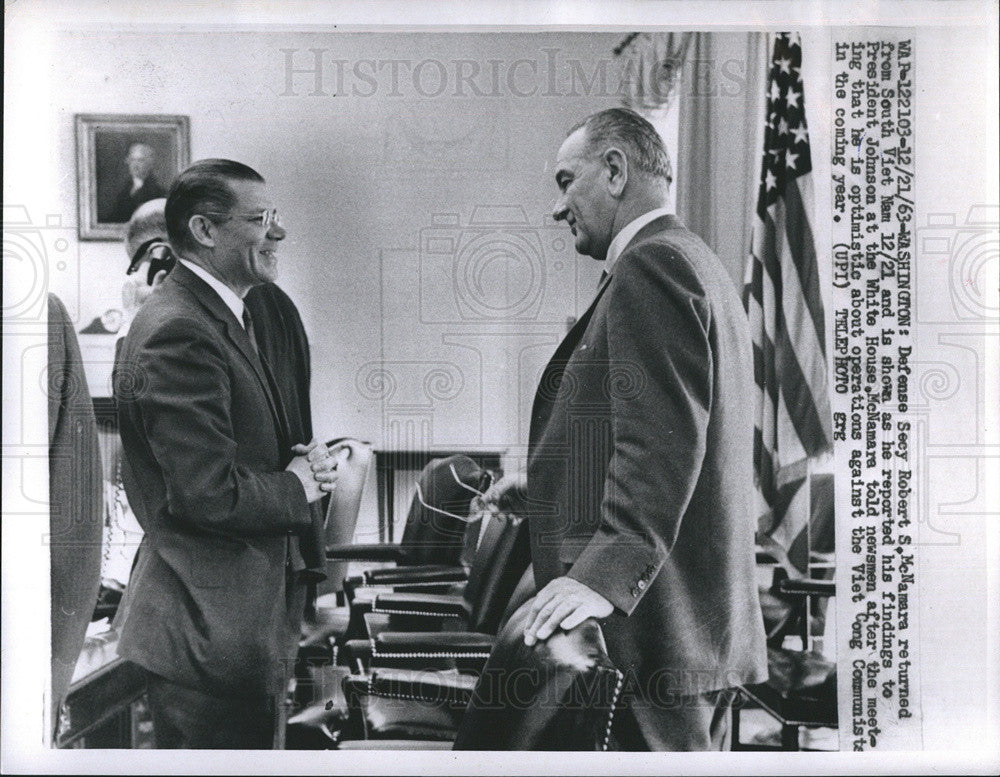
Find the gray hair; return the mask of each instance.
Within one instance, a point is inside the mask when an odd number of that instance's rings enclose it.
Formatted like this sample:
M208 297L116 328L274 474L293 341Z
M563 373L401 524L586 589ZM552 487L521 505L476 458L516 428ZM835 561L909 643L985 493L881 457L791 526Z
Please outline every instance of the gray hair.
M620 148L625 154L632 168L649 177L662 179L668 184L672 183L672 167L664 142L652 124L636 112L623 108L611 108L592 114L572 128L568 134L585 127L586 139L586 154L591 155L601 154L612 146Z

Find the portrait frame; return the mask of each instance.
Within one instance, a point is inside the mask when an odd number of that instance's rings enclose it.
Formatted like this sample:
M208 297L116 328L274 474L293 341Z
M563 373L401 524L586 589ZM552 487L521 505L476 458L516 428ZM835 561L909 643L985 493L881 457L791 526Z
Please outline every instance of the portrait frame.
M190 164L190 121L188 116L159 114L76 114L75 119L77 155L78 207L78 235L80 240L121 240L124 226L133 209L143 201L165 195L173 176ZM147 178L136 192L126 158L131 148L142 144L152 151L148 165Z

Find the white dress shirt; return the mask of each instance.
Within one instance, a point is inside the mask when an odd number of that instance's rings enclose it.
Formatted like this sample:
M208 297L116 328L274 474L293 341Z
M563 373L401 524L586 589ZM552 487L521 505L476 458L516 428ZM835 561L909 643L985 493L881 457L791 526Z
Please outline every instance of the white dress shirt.
M243 318L244 304L241 298L231 289L203 268L185 259L178 259L182 264L202 279L215 291L225 304L233 313L237 321L243 326Z
M638 217L625 226L613 239L608 249L604 269L606 273L611 274L614 264L622 252L643 227L656 219L666 215L671 215L669 208L661 207L652 210Z

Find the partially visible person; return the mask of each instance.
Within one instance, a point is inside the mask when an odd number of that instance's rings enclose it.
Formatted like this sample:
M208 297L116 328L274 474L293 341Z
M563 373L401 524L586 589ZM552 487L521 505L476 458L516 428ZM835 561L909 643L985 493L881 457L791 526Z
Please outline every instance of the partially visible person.
M128 179L117 192L108 220L114 223L124 223L128 221L139 206L144 203L157 198L162 198L166 192L153 171L156 161L155 151L150 145L143 143L134 143L129 148L125 161L128 173Z
M121 292L125 319L119 333L124 337L133 318L143 304L173 268L176 261L168 240L164 210L167 199L160 197L141 204L132 215L125 228L124 245L129 264L126 270L126 279Z
M271 747L292 645L298 638L302 612L290 538L313 531L310 504L336 488L335 460L325 448L295 441L273 370L258 341L257 324L244 301L251 287L276 279L279 246L285 235L262 176L247 166L227 159L199 161L177 176L167 199L165 217L177 264L135 316L116 365L115 393L118 403L125 489L146 534L121 607L124 612L119 654L145 668L157 747L254 749Z
M57 732L60 706L65 698L97 600L101 573L102 509L102 468L94 410L88 389L79 345L69 316L61 300L53 294L48 296L48 389L49 489L49 539L51 594L51 662L50 733Z

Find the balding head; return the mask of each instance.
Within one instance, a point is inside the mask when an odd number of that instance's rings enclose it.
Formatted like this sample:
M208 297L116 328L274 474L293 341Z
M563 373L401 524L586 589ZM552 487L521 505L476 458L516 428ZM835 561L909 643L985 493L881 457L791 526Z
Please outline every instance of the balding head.
M125 248L130 260L123 292L123 301L126 311L133 314L174 267L175 259L168 238L165 217L165 198L157 198L144 203L137 208L125 228Z
M166 222L164 213L166 198L157 198L144 203L135 210L125 229L125 250L131 262L135 262L138 251L151 241L156 240L164 243L168 242Z

